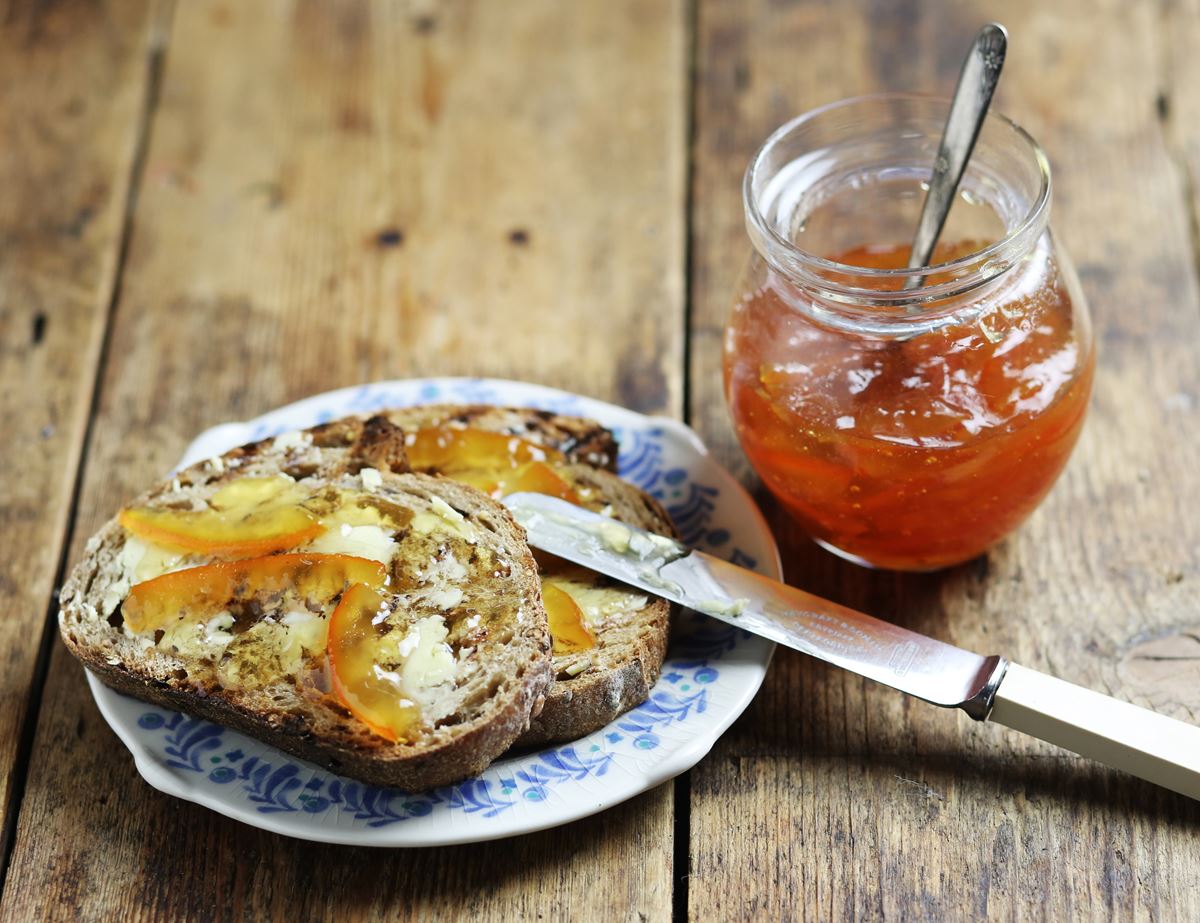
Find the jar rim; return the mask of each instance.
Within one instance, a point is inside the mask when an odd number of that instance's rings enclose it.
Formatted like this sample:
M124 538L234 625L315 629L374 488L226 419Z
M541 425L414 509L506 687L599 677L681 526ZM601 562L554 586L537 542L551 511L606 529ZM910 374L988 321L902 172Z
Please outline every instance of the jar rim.
M887 92L840 99L809 110L778 127L754 153L745 171L742 189L744 209L752 240L758 237L785 256L786 265L780 266L766 252L762 255L780 269L820 289L834 301L895 305L899 306L944 299L978 287L1010 267L1015 257L1032 246L1044 227L1050 201L1052 180L1048 157L1032 135L1013 120L993 110L985 118L1010 130L1027 150L1038 170L1039 189L1027 211L1004 236L983 248L948 261L913 270L905 268L886 269L865 267L838 262L803 249L779 232L761 211L754 188L755 179L769 153L794 131L817 118L834 111L868 103L935 103L949 111L950 100L931 94ZM948 274L955 278L935 284L923 284L910 290L865 288L837 283L824 276L825 272L874 281ZM996 272L982 272L978 267L997 264ZM983 276L965 285L963 276Z

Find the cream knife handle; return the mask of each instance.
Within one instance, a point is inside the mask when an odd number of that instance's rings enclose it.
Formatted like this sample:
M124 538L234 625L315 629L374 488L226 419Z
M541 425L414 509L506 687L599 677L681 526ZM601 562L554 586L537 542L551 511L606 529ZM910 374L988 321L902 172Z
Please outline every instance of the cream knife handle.
M989 719L1196 799L1200 799L1200 728L1015 664L1010 664L994 696Z

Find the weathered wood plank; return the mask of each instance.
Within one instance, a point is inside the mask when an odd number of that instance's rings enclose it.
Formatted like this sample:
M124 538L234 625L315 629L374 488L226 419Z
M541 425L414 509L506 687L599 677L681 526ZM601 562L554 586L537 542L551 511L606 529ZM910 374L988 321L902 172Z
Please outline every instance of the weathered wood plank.
M1162 62L1162 82L1159 113L1166 126L1168 144L1191 205L1191 222L1190 231L1193 261L1200 273L1200 59L1196 54L1200 36L1200 0L1163 0L1163 14L1161 18Z
M0 449L0 584L6 610L0 628L0 855L6 851L15 807L22 731L40 690L37 664L44 623L63 547L120 249L130 173L138 142L147 85L150 3L135 1L114 3L13 4L0 7L0 284L0 428L5 436Z
M887 89L951 91L962 51L979 24L999 14L1013 37L998 104L1043 142L1057 170L1055 224L1079 266L1096 321L1101 356L1091 417L1067 475L1028 525L983 560L939 575L908 577L869 572L835 561L779 521L791 579L821 593L967 647L993 651L1193 721L1200 717L1200 692L1194 684L1169 683L1139 655L1154 638L1172 646L1196 630L1200 588L1200 528L1190 511L1200 490L1195 324L1200 307L1180 178L1169 157L1155 109L1162 49L1158 11L1151 5L1108 3L958 5L807 2L728 4L701 0L694 164L692 415L711 446L746 473L725 417L720 387L720 337L745 242L739 197L740 174L758 141L786 118L832 99ZM797 655L782 652L750 713L692 774L689 911L696 920L745 917L934 919L1127 917L1194 919L1200 912L1200 809L1193 803L1001 730L910 702Z
M682 376L686 35L682 3L569 4L223 3L181 3L175 19L101 396L94 449L88 461L74 547L125 499L172 464L189 438L206 425L257 413L309 393L375 378L435 373L509 376L559 385L657 412L682 412ZM671 908L672 794L669 785L591 821L498 846L394 853L314 847L256 831L151 791L95 711L77 665L56 644L3 909L4 918L226 919L243 915L281 919L527 918L535 915L665 920Z

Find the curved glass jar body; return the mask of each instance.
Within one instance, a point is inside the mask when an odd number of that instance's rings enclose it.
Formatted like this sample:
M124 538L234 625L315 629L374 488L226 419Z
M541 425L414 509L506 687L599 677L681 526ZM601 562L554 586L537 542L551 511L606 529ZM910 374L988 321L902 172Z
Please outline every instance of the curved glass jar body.
M739 441L762 480L817 541L845 557L883 568L929 570L964 561L982 552L1019 525L1048 492L1064 466L1080 432L1091 388L1095 354L1088 314L1073 270L1048 228L1050 177L1045 157L1030 137L1006 119L988 117L932 266L915 278L903 268L946 111L942 100L886 96L851 100L810 113L778 130L750 164L744 188L748 230L755 248L741 281L724 339L726 394Z

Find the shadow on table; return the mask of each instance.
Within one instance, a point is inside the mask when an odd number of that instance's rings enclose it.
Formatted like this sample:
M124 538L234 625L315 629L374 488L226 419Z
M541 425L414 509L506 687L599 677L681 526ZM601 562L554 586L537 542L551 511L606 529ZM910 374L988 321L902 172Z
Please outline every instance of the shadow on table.
M1050 801L1058 811L1112 810L1114 818L1151 817L1157 822L1200 827L1200 803L999 726L972 721L960 712L936 708L791 650L780 647L757 699L717 746L709 764L695 771L696 778L712 775L716 761L795 760L800 777L818 779L824 771L845 780L847 772L856 775L852 783L841 782L841 798L873 798L886 806L888 799L918 797L945 801L947 792L1013 799L1028 805ZM1014 654L996 647L1005 631L981 631L992 619L985 601L994 562L1006 553L1003 547L962 565L932 573L901 573L868 569L844 560L814 544L761 487L756 495L778 541L788 582L812 593L938 639L987 654Z
M278 876L291 878L298 867L312 870L302 886L309 890L300 919L326 918L330 911L356 911L371 919L420 917L434 919L494 919L516 912L522 919L585 919L590 908L603 915L602 908L629 907L653 917L670 908L672 839L671 788L646 793L601 814L543 832L469 845L410 849L377 849L304 843L253 831L252 835L270 843Z
M1015 813L1052 825L1081 823L1077 818L1092 814L1102 825L1137 826L1138 822L1200 832L1200 802L998 725L974 721L957 710L937 708L791 650L779 649L757 698L691 775L692 792L711 798L734 797L751 808L780 799L791 801L820 800L824 811L901 811L911 819L950 810L988 823Z
M946 810L957 810L970 801L978 811L985 804L998 815L1001 807L1050 816L1109 815L1112 822L1127 825L1132 821L1152 821L1155 825L1200 831L1200 802L1066 751L1013 753L1000 738L1009 732L995 727L994 746L953 747L932 751L923 748L919 754L885 750L875 744L866 753L856 748L834 752L817 747L793 755L798 773L818 779L831 772L854 781L845 787L857 802L872 802L882 811L895 802L918 800Z

